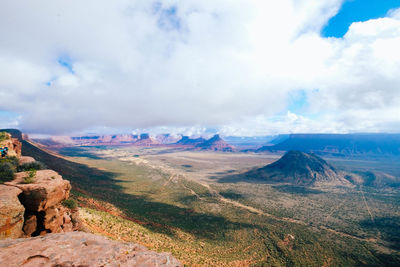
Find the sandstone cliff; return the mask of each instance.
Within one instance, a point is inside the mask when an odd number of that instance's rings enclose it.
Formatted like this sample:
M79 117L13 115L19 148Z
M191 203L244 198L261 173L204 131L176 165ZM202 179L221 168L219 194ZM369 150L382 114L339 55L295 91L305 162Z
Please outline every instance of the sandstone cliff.
M217 134L211 138L207 140L202 143L196 145L196 148L203 150L221 151L226 152L231 152L235 150L235 148L231 145L226 142Z

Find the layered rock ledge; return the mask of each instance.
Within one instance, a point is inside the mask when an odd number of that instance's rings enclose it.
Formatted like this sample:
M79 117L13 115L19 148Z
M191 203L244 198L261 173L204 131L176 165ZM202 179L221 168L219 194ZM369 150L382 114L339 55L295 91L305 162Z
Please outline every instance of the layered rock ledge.
M82 232L71 232L59 234L48 234L43 236L26 239L4 240L0 242L0 262L7 263L8 267L19 266L120 266L158 266L163 267L182 266L177 260L168 253L160 253L149 251L145 247L131 243L125 243L109 240L104 237Z
M72 210L62 205L62 201L68 199L71 187L69 181L65 180L56 172L52 170L40 170L36 172L33 183L24 183L24 179L28 176L28 172L21 172L16 174L16 178L10 182L6 182L3 186L7 187L11 190L18 190L18 198L15 197L13 200L8 200L16 204L21 203L25 210L23 214L22 227L19 223L15 227L21 229L19 237L16 228L12 237L16 238L21 237L25 237L41 235L48 233L56 233L73 231L79 229L79 221L77 218L77 210ZM9 234L1 230L2 222L0 222L0 234L5 236L2 238L11 237Z
M32 183L24 184L24 178L29 174L26 172L17 173L15 179L10 182L6 182L5 185L13 186L22 190L22 195L19 197L22 203L28 211L37 212L43 211L56 205L68 198L71 187L69 181L65 180L56 172L52 170L38 170Z

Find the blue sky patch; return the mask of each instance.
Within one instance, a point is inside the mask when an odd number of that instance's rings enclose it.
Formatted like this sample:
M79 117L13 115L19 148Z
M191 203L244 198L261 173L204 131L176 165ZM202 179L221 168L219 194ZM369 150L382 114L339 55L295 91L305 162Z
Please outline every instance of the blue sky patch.
M303 90L299 90L290 94L289 97L288 111L289 111L296 114L303 114L308 106L308 104L307 93Z
M57 61L59 65L67 69L70 73L74 74L73 65L71 58L68 56L60 56Z
M330 19L327 25L323 28L321 33L323 37L335 37L339 38L344 36L348 30L349 26L354 22L365 21L372 19L380 18L386 16L388 11L396 8L400 7L400 0L346 0L339 11L337 15Z
M167 31L178 30L181 28L181 21L179 17L178 16L177 11L178 11L176 6L171 6L167 8L162 8L161 4L159 4L154 6L154 12L159 13L158 26L162 29Z
M45 85L50 87L51 85L52 87L53 82L57 80L57 79L58 78L54 77L52 78L48 81L45 83Z
M13 112L6 111L4 110L0 110L0 128L6 128L15 127L17 126L20 115L20 114Z

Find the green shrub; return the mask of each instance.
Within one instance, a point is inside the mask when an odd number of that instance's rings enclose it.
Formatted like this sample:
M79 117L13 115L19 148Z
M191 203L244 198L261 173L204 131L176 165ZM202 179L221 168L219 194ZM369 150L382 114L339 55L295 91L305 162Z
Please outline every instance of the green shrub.
M35 169L31 169L30 171L29 169L27 176L24 177L24 179L23 183L26 184L33 183L35 181L36 175L36 171Z
M0 132L0 142L5 140L8 139L8 134L5 132Z
M15 168L14 167L11 163L7 162L0 162L0 184L4 183L5 182L10 181L14 179Z
M13 156L10 157L0 158L0 164L4 163L8 163L12 166L14 171L16 171L18 164L19 166L19 161L17 157Z
M63 205L68 208L73 209L77 207L77 204L75 200L70 198L71 199L67 199L62 202Z
M38 161L33 161L35 162L25 163L17 167L18 171L28 171L33 169L36 170L41 170L45 169L45 165L42 163Z

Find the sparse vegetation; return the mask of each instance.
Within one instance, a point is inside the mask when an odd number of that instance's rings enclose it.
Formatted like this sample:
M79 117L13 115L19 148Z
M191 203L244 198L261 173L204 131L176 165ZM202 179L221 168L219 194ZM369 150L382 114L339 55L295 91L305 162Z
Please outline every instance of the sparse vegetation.
M2 183L10 181L14 179L14 169L12 165L8 162L3 162L5 163L0 163L0 181L1 185Z
M3 163L7 162L11 164L16 171L17 165L18 167L19 162L18 158L14 156L8 156L10 157L0 158L0 164Z
M74 199L70 198L65 200L62 202L62 206L63 205L68 208L71 209L75 209L77 207L77 203Z
M25 184L29 184L34 182L36 177L36 170L34 169L32 169L28 171L26 176L23 179L23 183Z
M233 200L237 200L243 198L243 196L242 195L232 191L233 190L229 190L225 191L219 192L219 194L226 198L233 199Z
M18 165L18 159L15 157L8 157L4 158L1 158L0 161L0 184L10 181L14 179L15 172Z
M42 163L37 161L33 161L35 162L25 163L17 167L18 171L22 172L23 171L29 171L33 169L36 170L41 170L45 169L45 165Z
M8 134L5 132L0 132L0 142L4 141L4 140L8 139Z
M359 189L334 188L318 188L312 189L255 183L218 183L218 178L227 174L227 170L244 168L266 162L262 157L257 160L230 155L190 154L193 160L174 154L169 157L158 150L147 149L128 151L124 148L119 149L89 148L96 157L104 153L108 159L76 157L69 161L55 157L29 146L25 151L30 151L30 155L42 161L68 179L77 191L73 191L73 196L83 208L83 218L91 230L119 240L136 242L158 251L169 251L186 265L221 266L235 265L294 266L346 266L399 264L400 256L383 245L387 240L369 241L377 236L379 226L362 222L371 218ZM381 217L389 213L393 216L400 214L399 192L364 191L365 198L374 216ZM271 216L255 213L245 208L221 201L220 196L241 205L255 208ZM133 161L122 161L118 158L129 153ZM394 233L393 227L385 222L388 228L387 233ZM136 153L142 153L140 159L133 157ZM181 168L186 164L192 165L191 169ZM203 185L206 178L209 188ZM290 234L295 239L287 239Z
M188 168L192 168L192 165L188 164L184 164L180 166L183 166L181 167Z

